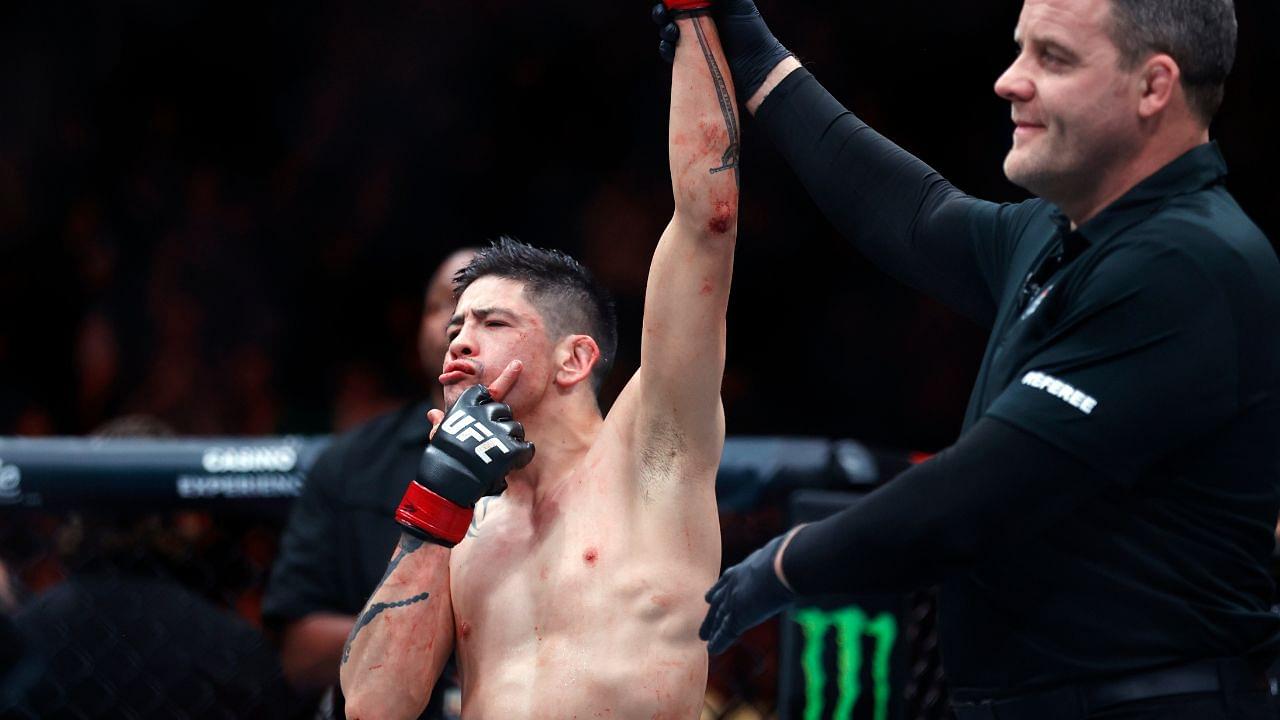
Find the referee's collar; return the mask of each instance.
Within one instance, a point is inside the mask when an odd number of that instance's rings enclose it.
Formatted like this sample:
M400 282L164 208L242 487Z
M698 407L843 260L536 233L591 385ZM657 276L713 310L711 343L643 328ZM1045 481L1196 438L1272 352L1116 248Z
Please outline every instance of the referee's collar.
M1162 207L1163 201L1171 197L1195 192L1220 182L1227 173L1226 163L1216 142L1211 141L1194 147L1136 185L1094 217L1079 227L1077 232L1090 244L1097 244L1105 241L1153 214ZM1052 219L1059 228L1069 228L1070 222L1058 207L1052 209Z
M399 439L404 444L425 447L431 427L429 422L426 418L427 412L434 407L428 399L418 403L409 405L406 411L406 415L401 418L401 426L399 430Z

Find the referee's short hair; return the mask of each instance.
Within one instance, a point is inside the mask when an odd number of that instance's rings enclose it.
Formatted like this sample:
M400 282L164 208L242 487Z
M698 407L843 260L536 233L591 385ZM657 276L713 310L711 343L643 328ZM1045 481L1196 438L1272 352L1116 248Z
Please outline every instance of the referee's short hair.
M1122 67L1131 69L1155 53L1166 53L1172 57L1181 70L1181 82L1193 111L1207 127L1222 103L1225 81L1234 63L1237 39L1237 25L1233 0L1110 0L1111 12L1110 37L1119 50Z

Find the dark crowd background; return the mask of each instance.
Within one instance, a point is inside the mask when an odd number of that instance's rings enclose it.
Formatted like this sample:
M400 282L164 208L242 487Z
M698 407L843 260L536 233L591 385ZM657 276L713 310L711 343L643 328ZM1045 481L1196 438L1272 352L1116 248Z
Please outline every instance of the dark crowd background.
M636 366L643 290L649 255L673 207L665 158L669 67L659 59L647 1L592 3L427 0L271 2L181 0L77 3L56 1L0 5L0 434L79 434L126 412L157 416L183 434L319 433L342 429L423 390L414 342L424 279L448 251L505 233L579 255L618 297L622 343L614 391ZM933 450L953 441L985 338L981 330L878 273L836 236L750 120L745 122L742 202L724 392L729 432L853 437L886 448ZM991 92L994 80L1013 55L1018 0L759 1L776 34L855 112L969 192L1000 201L1023 198L999 171L1011 134L1008 106ZM1232 169L1228 187L1273 240L1280 238L1280 186L1272 178L1277 161L1280 2L1237 0L1241 48L1215 132Z

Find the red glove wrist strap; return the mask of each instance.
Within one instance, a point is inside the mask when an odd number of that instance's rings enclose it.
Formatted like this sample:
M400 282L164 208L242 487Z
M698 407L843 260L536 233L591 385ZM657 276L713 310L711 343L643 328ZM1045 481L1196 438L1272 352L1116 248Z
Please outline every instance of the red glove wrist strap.
M663 0L664 4L668 11L677 15L690 12L707 9L711 7L711 0Z
M417 482L410 482L395 515L397 522L420 530L455 545L462 540L472 519L473 509L459 506L431 491Z

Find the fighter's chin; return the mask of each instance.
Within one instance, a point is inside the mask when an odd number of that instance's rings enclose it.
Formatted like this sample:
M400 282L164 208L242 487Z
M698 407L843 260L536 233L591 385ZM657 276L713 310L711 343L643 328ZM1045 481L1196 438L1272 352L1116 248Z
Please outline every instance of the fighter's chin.
M451 408L463 392L470 386L476 384L473 382L460 382L447 385L443 388L443 396L446 408Z

